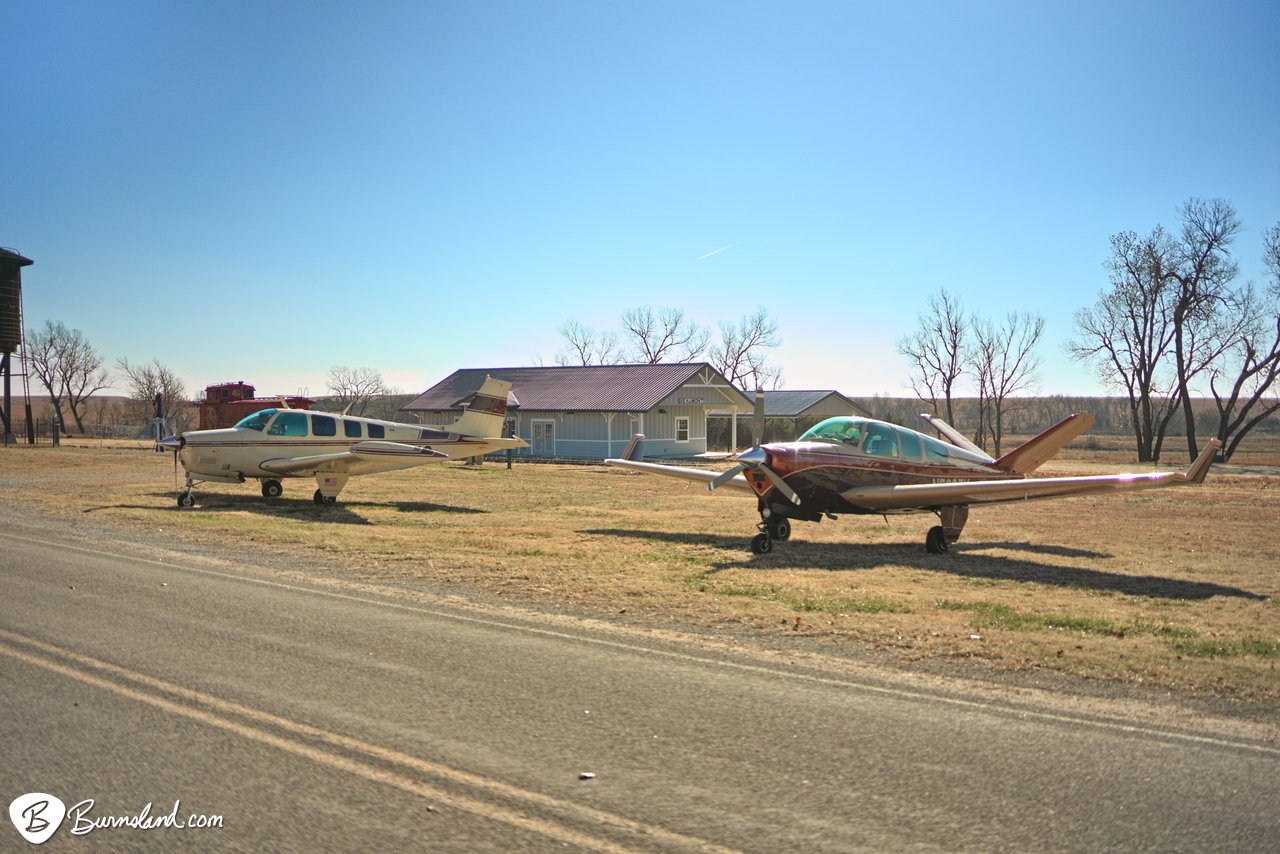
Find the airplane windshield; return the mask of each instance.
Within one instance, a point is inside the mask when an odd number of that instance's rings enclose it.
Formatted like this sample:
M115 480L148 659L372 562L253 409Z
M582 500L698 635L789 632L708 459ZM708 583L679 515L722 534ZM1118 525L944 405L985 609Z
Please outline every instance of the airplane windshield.
M824 420L800 436L800 441L812 441L844 444L858 449L863 453L876 456L895 457L938 463L946 463L950 461L987 462L978 455L908 429L869 419L847 416L839 416Z
M271 418L278 411L275 409L266 409L255 413L239 421L235 426L251 429L259 431L263 431Z
M801 435L800 441L812 441L840 443L856 447L860 444L864 431L864 423L862 419L844 416L828 418L816 425Z

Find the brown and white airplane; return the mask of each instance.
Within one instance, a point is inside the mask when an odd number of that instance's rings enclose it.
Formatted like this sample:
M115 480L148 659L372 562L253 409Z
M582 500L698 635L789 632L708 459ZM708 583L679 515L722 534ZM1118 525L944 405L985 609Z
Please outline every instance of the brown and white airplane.
M606 460L611 465L706 483L710 491L725 485L756 493L761 520L758 533L750 543L755 554L771 552L774 540L785 541L791 536L791 520L818 521L841 514L937 513L941 524L930 529L925 544L930 553L943 553L959 539L971 505L1126 491L1202 483L1220 443L1212 440L1185 472L1143 473L1065 477L1032 477L1028 476L1096 422L1092 415L1076 413L998 459L993 459L945 422L931 415L922 415L948 442L906 428L868 418L841 416L822 421L793 442L764 444L736 454L703 456L727 458L737 464L724 472L643 462L634 458L635 440L622 459Z
M231 428L187 432L161 440L157 446L173 452L186 471L186 485L176 501L181 508L195 505L194 484L203 481L242 483L251 478L260 480L263 497L274 498L282 494L281 478L315 477L317 488L312 498L318 504L333 503L350 476L398 470L436 461L481 456L501 449L529 447L520 437L502 437L510 382L487 377L456 422L442 429L337 414L287 409L264 409L245 418Z

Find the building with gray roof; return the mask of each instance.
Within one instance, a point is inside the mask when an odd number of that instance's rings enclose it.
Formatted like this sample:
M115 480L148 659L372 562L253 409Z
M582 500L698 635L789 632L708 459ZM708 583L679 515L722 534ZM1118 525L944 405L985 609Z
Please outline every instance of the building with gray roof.
M507 414L514 433L532 444L516 453L544 457L604 459L621 454L633 434L644 433L646 457L686 457L707 451L707 417L712 411L751 412L752 401L708 362L625 365L481 368L459 369L401 408L417 415L425 425L446 425L452 422L487 376L512 382Z

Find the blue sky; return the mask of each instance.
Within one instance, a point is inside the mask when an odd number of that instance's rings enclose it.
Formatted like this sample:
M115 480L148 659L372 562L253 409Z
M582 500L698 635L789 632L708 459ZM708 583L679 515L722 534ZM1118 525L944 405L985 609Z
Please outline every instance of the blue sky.
M1273 2L605 2L419 2L295 0L4 0L0 85L7 126L0 138L0 243L36 260L23 274L27 327L52 319L80 329L110 361L160 359L197 391L210 382L245 379L264 392L323 391L330 366L373 366L404 392L418 392L458 368L553 363L564 320L612 329L626 308L676 306L706 326L768 308L784 341L773 357L788 386L907 396L907 364L893 349L933 290L946 286L971 310L996 318L1013 309L1046 315L1041 391L1070 394L1098 392L1090 370L1062 354L1073 314L1105 287L1109 234L1176 224L1176 207L1192 196L1231 200L1248 229L1235 247L1245 277L1261 279L1262 231L1280 219L1280 6Z

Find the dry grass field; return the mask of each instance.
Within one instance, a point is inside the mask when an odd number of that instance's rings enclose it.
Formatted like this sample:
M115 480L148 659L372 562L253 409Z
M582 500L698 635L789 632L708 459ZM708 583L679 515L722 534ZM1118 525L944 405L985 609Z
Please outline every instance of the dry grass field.
M567 604L577 610L736 632L777 643L802 637L834 652L859 646L900 662L978 660L993 668L1052 671L1165 686L1182 694L1280 701L1280 456L1267 450L1217 467L1202 487L975 508L960 543L947 555L927 555L922 540L934 517L846 517L818 524L796 523L793 540L758 558L746 549L758 518L751 497L600 466L489 463L477 468L452 462L352 480L336 505L319 508L311 502L312 480L285 480L285 497L267 501L255 484L202 486L195 510L176 508L172 459L139 446L83 443L79 446L0 449L0 500L25 502L52 516L85 514L98 521L157 529L191 542L240 543L283 553L338 558L369 579L427 578L471 585L521 601ZM1142 470L1116 460L1118 450L1068 451L1049 474Z

